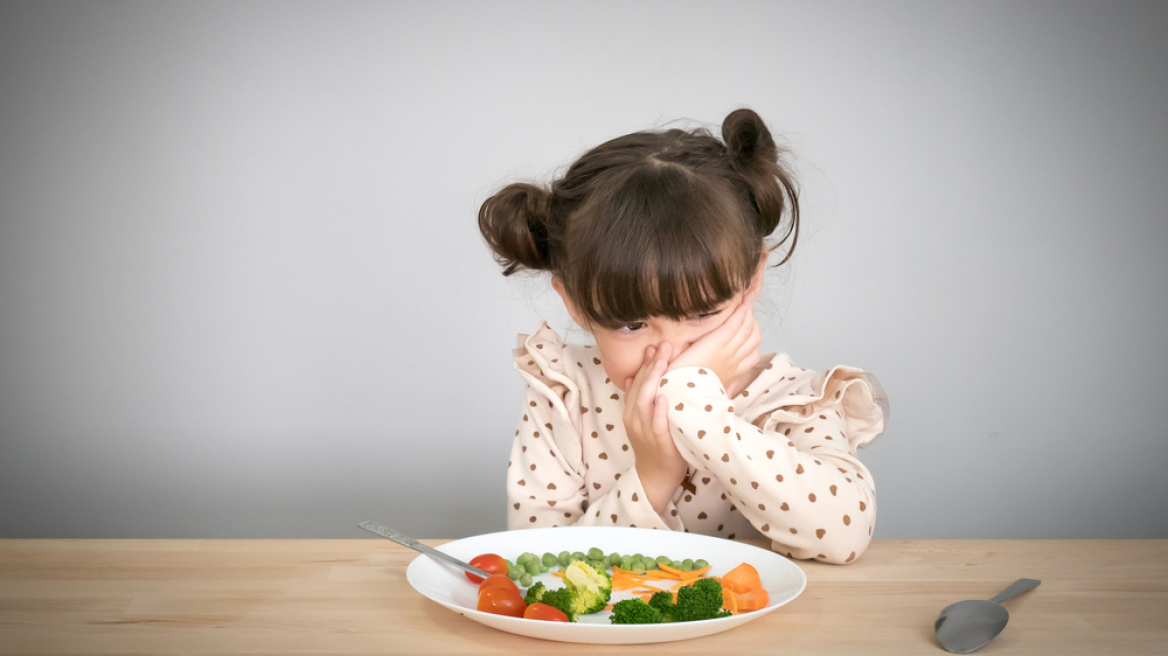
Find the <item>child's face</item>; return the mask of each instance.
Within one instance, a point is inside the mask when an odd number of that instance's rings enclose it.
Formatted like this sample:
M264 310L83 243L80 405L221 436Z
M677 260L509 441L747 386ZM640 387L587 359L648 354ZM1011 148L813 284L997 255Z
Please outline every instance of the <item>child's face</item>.
M693 343L723 324L743 301L747 292L743 291L710 313L681 320L675 320L665 317L655 317L629 324L617 329L608 329L597 326L591 328L606 374L623 392L627 392L631 382L645 362L647 347L654 346L659 351L662 344L669 343L672 347L671 352L674 359Z
M651 317L613 330L590 324L577 310L565 293L562 284L557 280L553 280L553 285L562 297L569 312L575 322L594 336L606 374L622 392L627 392L633 378L644 364L647 347L654 346L659 350L664 343L671 344L671 360L676 358L689 346L727 321L737 307L745 301L752 303L761 285L764 256L750 288L742 291L709 313L682 320L674 320L667 317Z

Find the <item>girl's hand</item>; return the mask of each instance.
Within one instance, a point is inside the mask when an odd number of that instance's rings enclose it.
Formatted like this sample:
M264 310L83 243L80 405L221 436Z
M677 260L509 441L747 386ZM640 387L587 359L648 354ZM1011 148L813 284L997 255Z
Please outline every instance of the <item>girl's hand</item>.
M629 386L626 396L623 420L627 435L635 454L637 472L647 496L655 511L660 515L674 492L685 476L689 466L678 450L670 434L667 414L668 400L657 392L661 378L666 371L671 349L670 344L664 344L658 352L653 346L647 348L644 363Z
M748 296L723 324L700 338L682 352L670 363L669 371L686 366L700 366L713 370L722 382L728 398L733 398L746 386L739 383L741 375L757 364L760 358L761 330L753 312L753 298Z

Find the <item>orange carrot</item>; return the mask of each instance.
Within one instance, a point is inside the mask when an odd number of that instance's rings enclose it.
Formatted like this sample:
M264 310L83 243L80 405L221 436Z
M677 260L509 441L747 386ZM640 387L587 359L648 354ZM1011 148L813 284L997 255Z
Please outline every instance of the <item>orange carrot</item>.
M769 601L769 597L765 589L759 588L743 594L735 594L735 603L738 611L743 612L747 612L757 610L766 606Z
M722 579L724 585L729 585L735 593L743 593L762 588L760 577L756 569L747 563L742 563L723 576Z

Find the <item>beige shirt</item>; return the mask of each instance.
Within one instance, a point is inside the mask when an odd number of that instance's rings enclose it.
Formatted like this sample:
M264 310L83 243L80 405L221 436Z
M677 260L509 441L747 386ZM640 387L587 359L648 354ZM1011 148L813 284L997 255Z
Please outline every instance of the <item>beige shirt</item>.
M845 564L854 561L870 542L876 509L872 479L855 452L883 433L888 404L876 378L855 368L838 366L824 373L795 367L784 353L764 354L752 374L754 381L733 399L728 399L716 374L699 367L685 367L666 373L660 389L669 401L669 423L678 448L690 467L687 477L659 516L647 499L635 467L635 457L623 426L624 393L607 378L595 346L566 344L542 321L532 336L520 335L514 365L527 383L522 413L508 466L508 525L510 529L573 525L626 526L688 531L729 538L769 537L773 549L790 557Z

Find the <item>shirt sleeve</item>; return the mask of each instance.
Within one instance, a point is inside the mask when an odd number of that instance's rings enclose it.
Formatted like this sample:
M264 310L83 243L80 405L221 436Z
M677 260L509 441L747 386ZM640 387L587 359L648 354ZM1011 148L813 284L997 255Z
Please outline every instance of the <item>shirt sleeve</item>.
M655 512L645 493L634 466L603 476L590 476L589 468L609 467L607 454L601 453L592 463L582 447L581 432L583 425L578 409L583 381L577 381L564 366L563 346L546 326L529 338L521 339L521 347L515 351L516 368L526 383L522 412L514 438L507 474L508 529L576 525L627 526L680 530L684 528L672 503L666 509L664 519Z
M851 563L863 553L870 541L875 519L874 487L868 469L857 459L855 448L879 435L883 428L882 392L868 374L841 367L816 377L818 391L805 397L790 396L790 400L749 422L736 415L733 400L728 399L716 374L703 368L687 367L666 373L660 389L669 401L669 423L679 450L690 465L717 478L738 511L771 540L773 549L794 558L814 559L837 564Z

